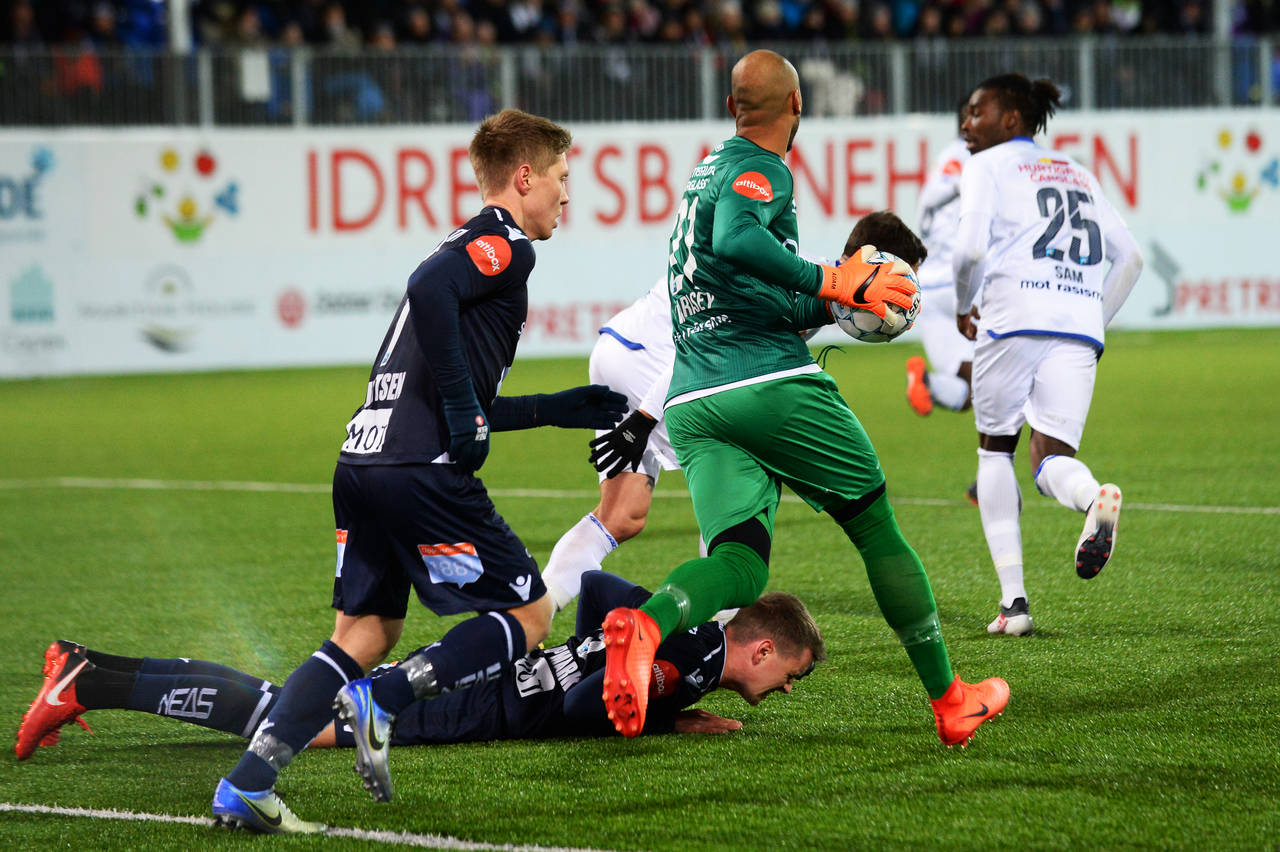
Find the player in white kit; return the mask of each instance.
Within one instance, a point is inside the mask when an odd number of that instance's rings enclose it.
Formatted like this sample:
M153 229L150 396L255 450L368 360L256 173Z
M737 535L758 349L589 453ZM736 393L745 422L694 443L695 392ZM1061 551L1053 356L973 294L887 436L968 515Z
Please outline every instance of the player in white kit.
M611 389L626 395L631 413L613 433L598 433L603 439L612 436L628 445L599 473L601 496L599 504L559 539L542 574L557 612L578 594L583 572L599 568L602 560L622 542L635 536L644 528L659 472L679 468L661 417L675 357L667 282L664 275L634 304L610 318L601 330L589 360L589 375L606 377ZM630 470L623 454L637 463ZM593 462L601 456L599 449L593 453Z
M1043 149L1032 140L1059 104L1059 90L1048 80L1031 81L1021 74L1005 74L985 80L972 93L962 132L973 155L962 171L959 229L953 255L958 330L975 343L972 389L975 420L979 436L977 494L983 527L1001 587L1000 613L987 632L1027 636L1033 628L1024 585L1020 525L1021 497L1012 461L1023 423L1030 425L1029 458L1038 491L1087 516L1074 558L1078 576L1089 580L1104 568L1114 551L1122 494L1114 484L1101 485L1076 454L1087 418L1106 326L1126 299L1143 267L1140 250L1123 221L1103 195L1095 176L1065 153ZM973 303L981 288L981 308Z
M959 190L962 170L970 155L964 140L959 136L944 148L932 167L917 203L917 228L929 254L919 270L922 309L917 321L928 361L916 355L906 361L908 403L921 417L930 414L935 403L953 411L965 411L970 405L970 382L974 344L957 331L955 320L955 292L952 265L952 249L959 221ZM958 123L963 122L968 106L967 99L959 105Z

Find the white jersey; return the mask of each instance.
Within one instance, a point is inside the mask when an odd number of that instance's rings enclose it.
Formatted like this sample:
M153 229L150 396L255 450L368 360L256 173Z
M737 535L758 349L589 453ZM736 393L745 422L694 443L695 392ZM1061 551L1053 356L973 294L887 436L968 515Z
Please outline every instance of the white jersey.
M638 353L642 352L656 365L659 371L652 386L635 401L635 407L660 420L675 358L675 349L672 331L673 325L666 276L656 281L646 293L629 306L611 317L600 329L600 333L611 336L628 349Z
M662 277L641 297L607 321L599 332L612 335L630 349L648 349L655 356L669 361L674 359L674 344L672 334L672 319L666 279Z
M1022 334L1060 336L1084 340L1102 350L1105 326L1129 292L1142 266L1138 249L1120 216L1104 197L1095 176L1068 155L1042 148L1032 140L1021 136L973 155L962 170L959 231L953 261L958 313L967 313L981 287L980 329L993 338Z
M943 287L953 288L954 280L952 266L953 247L958 230L960 206L959 200L961 172L970 155L964 141L958 138L948 144L935 162L921 191L917 206L918 231L928 255L918 271L919 286L925 291Z

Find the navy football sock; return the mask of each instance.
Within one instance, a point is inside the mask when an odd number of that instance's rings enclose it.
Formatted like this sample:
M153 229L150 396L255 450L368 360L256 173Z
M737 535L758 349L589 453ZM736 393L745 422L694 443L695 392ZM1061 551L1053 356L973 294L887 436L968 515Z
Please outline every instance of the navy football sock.
M236 767L226 777L231 784L245 791L262 791L272 787L278 774L333 718L332 702L337 692L349 681L364 676L361 666L331 641L327 641L289 676L281 690L275 706L254 735L249 747Z
M84 669L76 679L76 700L88 710L105 709L121 709L128 708L128 699L137 676L131 672L100 668L95 666Z
M258 689L233 680L203 675L172 675L138 674L124 708L169 717L248 738L273 707L280 688Z
M473 617L455 626L438 642L410 654L402 664L373 681L373 699L388 713L397 714L415 700L433 694L422 682L412 682L408 673L416 667L408 664L419 655L428 663L440 692L465 688L482 681L498 677L504 668L526 654L525 634L518 620L506 612L490 612Z
M106 669L118 672L132 673L137 672L143 662L143 658L127 657L108 654L86 648L83 653L90 663L101 669Z
M137 668L138 674L149 675L181 675L214 677L235 682L257 690L269 689L273 684L261 678L221 664L207 661L182 658L153 658L147 657L141 659Z

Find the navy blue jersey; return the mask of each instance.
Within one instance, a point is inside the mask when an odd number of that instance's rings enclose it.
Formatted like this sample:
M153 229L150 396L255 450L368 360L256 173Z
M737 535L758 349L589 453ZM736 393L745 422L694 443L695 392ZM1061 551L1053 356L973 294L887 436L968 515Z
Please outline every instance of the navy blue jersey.
M392 742L401 745L547 737L615 734L601 698L605 653L601 629L585 632L584 624L599 624L612 606L637 606L650 596L646 590L601 570L584 574L578 626L585 638L572 637L562 644L530 652L499 679L410 705L396 719ZM688 631L672 634L659 646L644 733L663 733L673 730L677 714L720 686L726 651L724 627L710 621Z
M443 460L450 442L439 387L469 379L486 417L513 358L527 316L527 281L536 260L531 241L502 207L488 206L462 227L451 233L409 277L406 293L383 340L370 374L365 400L348 423L340 460L357 465L421 463Z

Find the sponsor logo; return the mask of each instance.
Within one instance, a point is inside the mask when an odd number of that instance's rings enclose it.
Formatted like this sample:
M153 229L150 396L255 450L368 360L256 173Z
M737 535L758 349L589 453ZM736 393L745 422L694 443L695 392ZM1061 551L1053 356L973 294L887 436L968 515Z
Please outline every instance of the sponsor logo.
M81 659L78 665L69 673L63 676L46 697L46 701L49 705L58 706L62 705L61 694L66 688L71 685L79 673L89 662L85 659Z
M853 295L853 302L861 304L867 304L866 294L869 286L876 276L881 266L877 264L867 278L855 291Z
M10 283L10 315L14 323L46 323L54 321L53 285L38 265L31 265Z
M268 826L273 827L279 827L282 823L282 816L277 805L273 812L269 812L263 809L258 802L256 802L247 797L237 789L236 796L248 807ZM263 802L271 801L271 798L263 798Z
M200 149L192 153L183 154L173 147L167 147L160 151L158 162L159 177L147 177L142 180L142 187L135 196L133 210L139 220L153 220L162 223L179 243L191 244L199 241L207 228L221 216L237 217L240 211L238 183L234 180L225 180L220 176L217 158L208 149Z
M170 354L186 352L193 347L200 323L213 320L235 320L252 316L256 311L256 304L250 298L212 298L200 294L185 269L177 265L167 264L155 268L144 281L142 298L126 299L110 302L86 302L76 306L79 319L95 322L139 322L141 337L155 348Z
M301 324L306 312L306 302L301 292L293 288L281 291L276 300L277 315L283 325L287 328L296 328Z
M941 169L941 173L946 176L954 176L960 174L962 170L962 163L956 159L951 159L946 162Z
M479 579L485 571L473 543L468 542L452 543L444 543L418 546L419 552L432 582L439 584L455 584L460 588Z
M391 290L373 291L348 290L344 291L318 291L308 295L296 287L290 286L279 292L276 298L276 313L281 324L287 328L292 329L300 327L308 317L327 317L361 315L376 312L393 312L403 299L404 293Z
M374 714L371 707L369 710L366 721L367 737L372 750L375 752L383 750L386 745L386 741L378 735ZM368 696L370 704L372 701L372 696Z
M1280 158L1264 150L1266 146L1260 133L1253 129L1240 133L1224 127L1218 132L1213 152L1205 156L1204 164L1196 176L1197 191L1220 197L1231 213L1244 214L1261 193L1275 191L1280 185Z
M40 190L45 179L54 168L55 160L51 150L43 146L38 146L31 150L29 166L14 172L0 172L0 242L41 241L46 234L40 225L45 217Z
M12 356L26 363L32 363L49 358L68 348L67 338L60 334L51 332L33 333L14 331L0 332L0 353Z
M348 531L343 529L336 529L336 548L337 552L335 577L340 577L341 575L348 535Z
M508 583L509 587L524 601L528 602L531 588L531 577L528 575L522 575L513 582Z
M773 191L770 183L764 175L758 172L751 171L742 174L734 180L732 187L735 192L748 198L768 202L773 200Z
M511 248L509 243L500 236L490 235L485 235L472 240L466 247L466 251L481 273L491 277L499 274L509 265L511 258Z
M664 697L675 690L679 675L677 668L670 662L663 660L656 660L652 666L651 697L656 698Z
M173 688L161 698L155 714L173 717L205 720L209 719L213 708L213 701L217 694L217 688Z
M967 715L963 718L968 718L981 717L987 715L989 712L988 704L981 703L981 709L978 711Z

